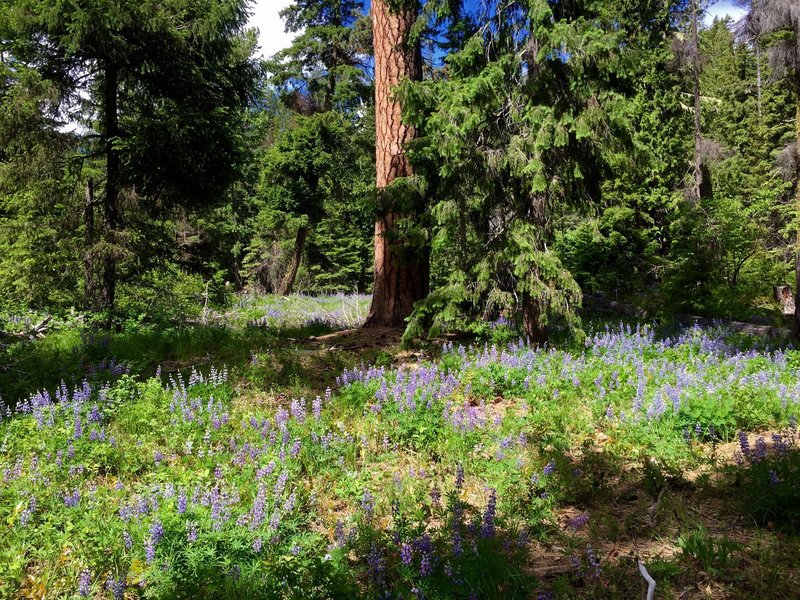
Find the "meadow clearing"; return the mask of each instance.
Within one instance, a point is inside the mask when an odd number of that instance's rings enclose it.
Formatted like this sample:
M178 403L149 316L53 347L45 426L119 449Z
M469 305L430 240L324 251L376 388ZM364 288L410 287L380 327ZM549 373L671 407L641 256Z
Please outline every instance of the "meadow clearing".
M546 347L529 347L505 320L485 324L479 336L437 339L413 350L401 349L396 331L352 330L364 316L368 297L244 297L225 313L206 314L193 326L92 336L66 321L43 340L8 347L0 435L0 596L7 598L645 598L648 587L638 568L639 559L656 582L655 598L797 598L800 579L800 456L796 421L800 413L800 352L779 343L734 334L722 327L672 329L646 324L586 321L586 337L563 334Z

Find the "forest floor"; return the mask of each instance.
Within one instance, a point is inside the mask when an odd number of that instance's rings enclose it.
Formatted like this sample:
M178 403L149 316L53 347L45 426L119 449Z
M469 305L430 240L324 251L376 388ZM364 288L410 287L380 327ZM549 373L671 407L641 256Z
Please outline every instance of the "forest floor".
M796 421L800 407L800 353L721 329L690 328L663 335L652 327L595 323L585 340L565 336L548 349L528 348L507 325L490 326L484 340L439 340L402 350L399 331L356 329L365 309L365 298L248 298L232 310L191 326L94 336L66 323L43 340L8 346L0 376L3 400L14 404L0 423L0 597L317 598L645 598L647 585L637 566L640 559L657 583L655 598L800 598L800 457Z

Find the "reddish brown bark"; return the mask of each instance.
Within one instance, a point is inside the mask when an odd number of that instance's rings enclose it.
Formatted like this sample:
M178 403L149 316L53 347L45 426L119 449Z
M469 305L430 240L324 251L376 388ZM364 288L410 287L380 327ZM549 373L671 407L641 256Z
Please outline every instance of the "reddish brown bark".
M795 123L796 129L795 136L796 148L796 161L797 169L795 185L796 203L796 208L798 212L797 220L797 224L795 256L795 309L793 335L794 339L800 339L800 72L798 72L795 79L796 99L796 119ZM800 46L797 51L798 69L800 69Z
M410 33L418 12L411 7L392 12L385 0L372 0L372 10L375 68L376 159L376 180L380 210L375 227L375 276L372 302L365 326L400 326L413 309L414 302L425 297L428 293L429 261L427 248L414 247L398 230L397 225L400 220L414 214L405 214L394 207L390 195L382 192L397 178L413 175L405 150L406 144L416 136L414 128L402 123L401 105L393 95L394 88L405 79L418 80L421 76L421 57L419 45L409 43Z

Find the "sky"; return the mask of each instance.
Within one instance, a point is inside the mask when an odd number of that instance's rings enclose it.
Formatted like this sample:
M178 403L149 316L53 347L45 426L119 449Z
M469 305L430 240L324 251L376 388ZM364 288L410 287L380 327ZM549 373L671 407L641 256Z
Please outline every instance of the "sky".
M255 0L253 7L253 13L250 20L250 25L259 29L260 54L266 57L270 56L289 45L294 34L287 34L284 30L284 25L279 16L280 10L290 4L291 0ZM735 0L718 0L707 11L706 21L710 24L714 17L723 17L727 14L734 19L741 17L745 11L735 5Z

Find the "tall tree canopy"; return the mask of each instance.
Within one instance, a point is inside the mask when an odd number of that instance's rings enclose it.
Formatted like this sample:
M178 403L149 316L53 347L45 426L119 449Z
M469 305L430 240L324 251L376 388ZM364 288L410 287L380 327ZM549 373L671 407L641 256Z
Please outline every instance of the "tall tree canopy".
M93 247L88 249L101 273L98 298L100 309L113 312L120 264L133 253L137 235L127 225L138 219L135 208L153 216L164 208L214 201L236 177L243 154L239 143L241 115L254 88L256 70L251 58L255 39L244 34L248 6L240 0L214 1L123 1L107 3L81 2L55 5L37 0L16 0L0 6L4 50L54 84L60 92L59 109L65 118L83 125L86 159L101 161L102 181L98 203L101 207L102 229Z

